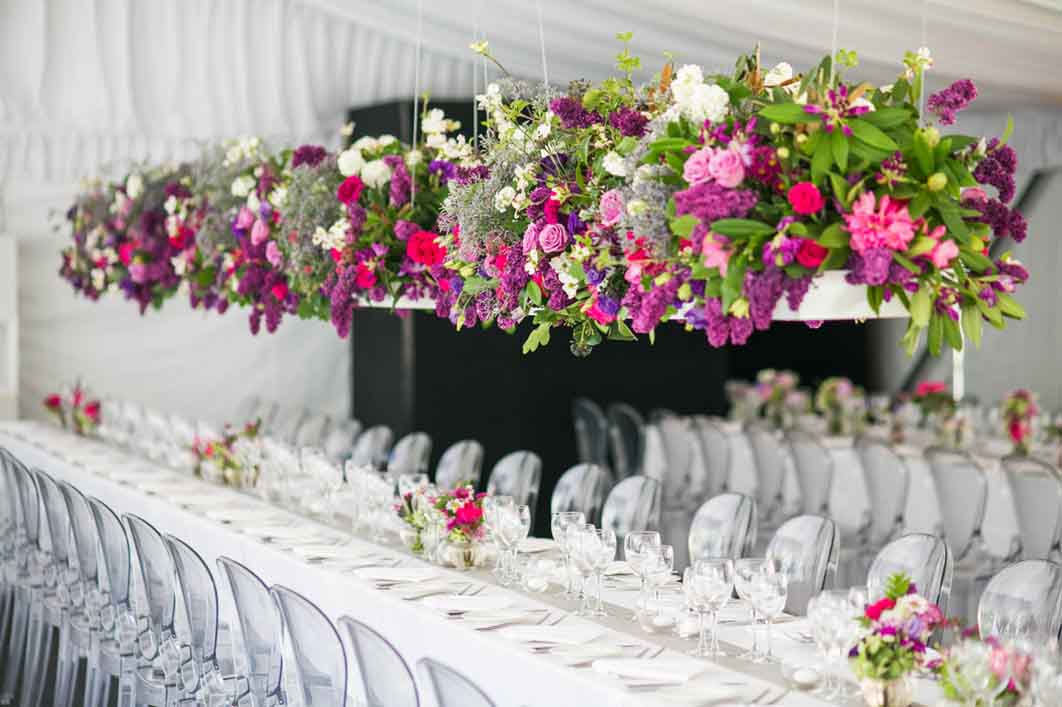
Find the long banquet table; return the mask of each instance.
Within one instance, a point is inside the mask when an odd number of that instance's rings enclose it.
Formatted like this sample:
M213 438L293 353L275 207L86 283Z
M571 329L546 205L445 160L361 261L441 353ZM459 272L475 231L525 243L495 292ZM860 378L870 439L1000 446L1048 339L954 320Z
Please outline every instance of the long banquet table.
M309 597L333 620L346 614L373 626L390 639L410 665L427 655L462 670L502 707L563 706L627 707L633 705L770 704L811 707L829 704L805 692L789 689L777 664L757 665L734 658L703 661L704 672L682 687L631 690L616 678L585 667L569 667L547 653L536 653L494 631L474 628L359 579L352 571L307 561L279 544L258 539L242 531L239 524L216 521L218 508L244 507L274 516L288 512L257 497L163 469L136 456L35 423L0 423L0 443L31 467L38 467L109 504L116 512L134 513L194 546L211 566L223 554L249 566L268 583L281 583ZM613 616L594 620L605 632L604 638L630 655L660 655L654 660L679 661L694 642L674 636L647 635L628 619L635 595L632 591L608 590L605 596ZM575 604L551 594L534 595L498 586L486 571L439 570L486 586L482 595L514 596L520 605L547 610L548 621L574 625L591 621L572 615ZM299 525L348 544L352 552L390 552L406 566L424 566L424 562L393 546L385 547L298 515ZM808 662L814 659L813 649L796 639L797 632L807 630L806 620L791 618L774 629L774 651L783 658ZM720 627L720 640L735 653L750 646L749 628L735 619ZM917 679L915 693L921 705L934 705L940 690L929 680Z

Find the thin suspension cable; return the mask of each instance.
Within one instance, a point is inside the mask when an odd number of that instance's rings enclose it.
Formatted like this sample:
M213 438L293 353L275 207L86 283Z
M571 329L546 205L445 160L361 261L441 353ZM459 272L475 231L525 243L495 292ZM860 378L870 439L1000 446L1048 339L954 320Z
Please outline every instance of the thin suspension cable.
M925 125L925 106L927 82L927 73L929 66L921 68L921 83L919 97L919 111L920 121L923 126ZM921 6L921 41L920 48L924 47L928 49L928 0L923 0Z
M544 30L543 16L541 0L536 0L540 45L543 79L544 86L548 91L549 83L548 68Z
M478 87L478 71L474 58L471 63L472 73L472 101L473 123L473 146L475 150L478 150L479 143L478 139L479 131L479 121L477 101ZM478 24L474 25L473 39L473 43L479 41L479 31Z
M840 14L840 0L833 0L830 61L831 71L831 84L833 79L837 75L836 66L836 57L838 49L839 20Z
M418 0L417 7L417 25L414 74L413 121L412 147L415 152L418 145L420 90L420 74L423 31L423 0ZM415 174L411 174L410 183L410 202L411 210L415 208L416 186ZM416 164L411 167L415 172Z

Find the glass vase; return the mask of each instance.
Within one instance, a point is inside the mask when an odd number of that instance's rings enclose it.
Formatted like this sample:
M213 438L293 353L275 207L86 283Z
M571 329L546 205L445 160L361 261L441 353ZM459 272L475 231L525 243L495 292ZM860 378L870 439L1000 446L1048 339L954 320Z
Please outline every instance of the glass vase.
M451 540L447 541L446 556L447 564L459 570L468 570L475 567L477 558L476 545L473 541L465 540L457 541Z
M868 707L910 707L913 701L913 690L909 676L904 676L893 680L887 680L863 679L860 684L861 689L865 703Z

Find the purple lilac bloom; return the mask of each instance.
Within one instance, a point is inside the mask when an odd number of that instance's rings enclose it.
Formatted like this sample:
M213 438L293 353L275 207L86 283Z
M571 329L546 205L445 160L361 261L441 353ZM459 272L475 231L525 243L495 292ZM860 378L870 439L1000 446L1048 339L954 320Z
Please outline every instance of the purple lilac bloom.
M455 178L457 174L457 167L452 162L445 160L433 160L429 163L428 170L429 174L438 174L441 185L446 185L449 181Z
M641 333L648 333L661 321L667 309L668 305L672 303L681 284L682 278L678 277L673 277L664 284L652 286L650 290L640 298L639 306L632 313L631 327L634 332Z
M988 225L996 238L1004 238L1009 237L1020 243L1027 237L1027 223L1021 213L1008 207L1003 201L996 199L985 199L969 198L963 200L963 207L978 210L982 215L977 220Z
M623 136L638 137L644 136L648 120L641 112L629 107L623 106L610 114L609 119L609 124L614 128L620 131Z
M786 292L787 304L791 310L797 311L802 303L810 287L813 278L810 274L799 278L791 278L787 277L783 282L783 286Z
M473 167L458 167L456 178L456 182L460 185L464 186L487 179L490 175L490 171L488 167L484 165L478 165Z
M399 219L396 222L393 228L394 233L397 239L404 242L408 240L413 234L421 230L419 225L410 221Z
M529 205L525 211L527 216L530 221L537 221L544 217L544 207L546 202L552 195L552 190L545 186L538 186L529 193Z
M868 249L862 254L852 253L846 266L849 271L846 275L846 281L850 284L882 285L886 283L889 277L892 260L892 252L884 247Z
M706 302L704 311L706 336L710 345L716 348L726 345L728 338L733 345L742 345L746 343L754 328L751 318L732 317L723 313L721 300L717 298L708 298Z
M978 165L972 174L979 183L990 185L997 189L1000 201L1005 204L1010 202L1015 193L1015 182L1014 177L1017 167L1017 154L1010 145L1000 145L998 139L993 138L987 145L987 153L985 157Z
M582 129L601 122L601 116L595 112L589 111L584 108L580 100L569 96L564 96L553 99L550 103L550 110L559 118L562 125L565 129Z
M776 305L783 293L782 281L785 277L784 272L775 267L769 267L761 272L750 271L746 273L743 288L743 292L749 302L749 317L757 330L763 331L770 327Z
M292 155L291 162L291 167L294 169L304 164L314 168L316 166L327 157L327 152L324 147L313 145L302 145L296 149Z
M729 189L713 182L699 184L675 193L674 197L677 215L693 214L706 225L723 218L744 218L758 202L755 192L749 190Z
M977 98L978 92L973 82L967 78L955 82L945 89L931 95L928 99L927 106L930 111L938 115L940 125L952 125L955 121L956 114L965 109Z

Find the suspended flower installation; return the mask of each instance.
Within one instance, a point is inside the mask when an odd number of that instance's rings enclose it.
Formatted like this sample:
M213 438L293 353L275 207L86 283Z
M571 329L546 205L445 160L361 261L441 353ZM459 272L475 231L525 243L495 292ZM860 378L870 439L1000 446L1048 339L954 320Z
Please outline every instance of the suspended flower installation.
M337 154L311 144L273 154L254 138L231 143L188 165L136 169L119 184L88 184L69 213L74 243L64 251L61 275L90 299L118 289L145 309L183 291L194 305L223 312L231 303L248 306L251 331L275 331L285 314L328 320L346 337L354 308L372 303L397 308L428 305L460 329L491 325L510 331L528 321L524 352L534 351L565 329L573 352L583 356L606 339L632 340L671 320L703 335L710 346L741 345L787 311L815 327L821 318L866 316L806 302L838 290L865 293L866 313L901 310L910 316L904 346L912 352L925 337L932 353L980 340L984 321L999 328L1025 313L1012 295L1029 274L1012 256L988 257L994 239L1024 240L1028 226L1012 206L1017 158L1005 135L990 139L942 132L978 96L974 84L966 79L926 98L926 115L918 115L929 52L907 53L898 79L886 87L848 80L857 58L844 50L801 75L786 64L763 68L757 54L742 57L730 75L706 76L698 66L665 65L650 86L634 83L641 62L625 48L617 57L617 75L600 83L574 82L563 91L508 79L490 85L476 101L488 117L479 150L453 133L459 126L436 109L423 111L419 143L411 148L390 136L362 137ZM483 41L473 49L498 64Z

